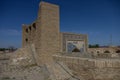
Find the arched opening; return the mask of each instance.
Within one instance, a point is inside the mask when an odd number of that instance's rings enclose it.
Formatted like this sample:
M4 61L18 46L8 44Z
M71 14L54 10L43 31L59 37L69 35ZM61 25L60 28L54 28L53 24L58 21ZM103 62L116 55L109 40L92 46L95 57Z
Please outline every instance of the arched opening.
M28 29L26 29L27 34L28 33Z
M29 30L31 31L31 26L29 26Z
M28 41L27 37L26 39L25 39L27 43Z
M33 27L36 31L36 23L33 23Z
M73 52L79 52L81 51L77 48L76 48L71 51Z
M97 53L100 53L98 50Z
M107 50L105 51L103 52L105 53L109 53L111 52Z
M120 53L120 50L117 50L116 53Z

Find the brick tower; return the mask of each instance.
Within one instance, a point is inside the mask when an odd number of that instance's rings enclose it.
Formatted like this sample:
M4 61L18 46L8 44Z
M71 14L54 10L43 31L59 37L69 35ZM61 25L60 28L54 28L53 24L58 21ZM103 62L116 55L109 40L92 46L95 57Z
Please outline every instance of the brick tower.
M41 62L37 62L41 64L42 63L49 63L49 61L52 61L52 55L57 53L57 51L58 53L60 48L59 43L59 32L60 34L59 29L59 6L57 5L52 4L44 2L41 2L39 5L38 19L37 20L36 24L37 28L36 31L37 29L36 34L36 39L35 44L38 56L39 56L39 60L37 60Z

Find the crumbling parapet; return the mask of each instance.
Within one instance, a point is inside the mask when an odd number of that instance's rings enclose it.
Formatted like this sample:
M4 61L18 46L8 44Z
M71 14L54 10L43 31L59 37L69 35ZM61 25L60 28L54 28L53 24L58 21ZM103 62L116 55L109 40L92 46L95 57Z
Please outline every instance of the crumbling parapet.
M55 61L60 62L62 62L66 64L73 72L75 74L78 76L82 76L85 80L112 80L116 79L114 80L119 80L120 78L120 74L119 76L120 72L120 60L118 59L93 59L91 58L77 57L64 56L58 55L54 55L53 57Z

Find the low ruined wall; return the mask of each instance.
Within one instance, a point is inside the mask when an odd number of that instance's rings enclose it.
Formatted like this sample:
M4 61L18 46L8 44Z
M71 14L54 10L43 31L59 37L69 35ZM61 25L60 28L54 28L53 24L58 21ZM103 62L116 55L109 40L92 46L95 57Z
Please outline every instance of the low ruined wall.
M94 59L86 58L76 57L60 56L57 55L53 56L53 57L55 61L60 61L65 63L70 69L74 71L74 75L75 74L80 77L81 76L86 80L120 80L120 74L119 76L120 72L120 59Z
M16 65L21 66L26 66L36 64L35 51L33 51L34 47L31 46L33 45L28 45L23 48L21 48L14 52L10 59L11 65L13 65L18 66Z
M118 58L119 59L120 58L120 54L118 53L88 53L94 58Z
M88 52L91 53L106 53L106 51L109 53L117 53L115 52L119 53L120 53L120 52L116 52L120 50L120 48L118 47L107 47L105 48L88 48Z

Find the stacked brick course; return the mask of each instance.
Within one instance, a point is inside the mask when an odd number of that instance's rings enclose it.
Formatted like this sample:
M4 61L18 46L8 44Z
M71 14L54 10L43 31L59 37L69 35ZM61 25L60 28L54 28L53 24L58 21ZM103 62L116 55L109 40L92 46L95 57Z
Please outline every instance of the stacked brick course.
M50 63L47 61L52 61L52 57L51 56L56 53L66 51L63 49L66 49L65 42L66 44L66 39L70 39L66 37L63 36L68 35L73 36L72 40L81 39L82 39L83 42L84 40L85 46L85 51L87 51L87 35L78 34L68 33L60 33L59 26L60 21L58 20L60 19L59 14L59 6L54 4L52 4L45 2L41 2L39 6L38 16L37 20L30 25L23 25L22 46L24 47L30 44L35 44L35 50L36 48L38 59L37 57L38 64L45 63ZM77 36L79 37L76 37Z

